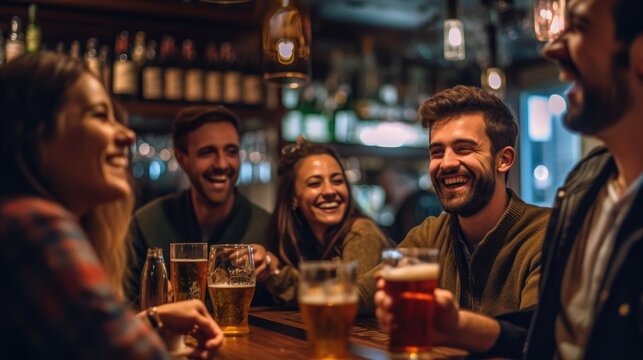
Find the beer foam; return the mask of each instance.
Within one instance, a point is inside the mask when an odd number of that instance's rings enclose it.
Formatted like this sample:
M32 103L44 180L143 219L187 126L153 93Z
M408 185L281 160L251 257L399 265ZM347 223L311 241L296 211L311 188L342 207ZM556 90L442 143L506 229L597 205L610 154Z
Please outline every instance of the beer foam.
M439 268L439 264L435 263L430 263L428 264L421 264L406 266L395 268L389 267L385 267L382 273L385 280L400 281L408 281L431 280L438 278Z
M209 284L208 287L211 288L217 289L228 288L254 288L256 284L250 283L246 283L248 284Z
M358 293L346 294L323 294L315 292L315 293L304 294L299 297L299 302L303 304L312 305L337 305L357 303L358 301Z

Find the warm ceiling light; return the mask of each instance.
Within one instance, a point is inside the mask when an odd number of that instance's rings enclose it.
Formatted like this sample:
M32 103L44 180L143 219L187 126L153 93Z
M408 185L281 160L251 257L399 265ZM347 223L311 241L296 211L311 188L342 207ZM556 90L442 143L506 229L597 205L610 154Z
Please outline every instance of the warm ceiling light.
M565 29L565 18L566 0L534 0L533 5L535 34L537 39L541 41L548 41L559 35Z
M447 19L444 24L444 58L449 61L457 61L465 59L465 41L463 24L457 17L457 4L456 0L448 0L448 10Z
M497 67L490 67L483 71L481 78L481 82L483 89L503 99L506 86L506 82L504 73L501 68Z
M292 88L297 88L310 82L310 46L311 34L309 17L303 8L295 4L294 0L278 0L268 13L263 24L263 48L264 80L270 85Z

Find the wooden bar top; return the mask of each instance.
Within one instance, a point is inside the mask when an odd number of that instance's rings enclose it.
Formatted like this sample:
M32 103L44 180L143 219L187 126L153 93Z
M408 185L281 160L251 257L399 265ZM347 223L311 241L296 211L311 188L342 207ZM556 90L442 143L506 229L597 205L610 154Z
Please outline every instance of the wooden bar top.
M250 326L250 334L246 336L234 337L226 337L223 345L219 351L217 359L241 359L262 360L275 359L279 360L302 359L308 359L308 346L301 314L297 311L289 310L278 310L270 308L253 308L250 312L249 320ZM353 324L349 341L350 347L351 359L388 359L388 335L378 330L376 318L358 319ZM429 353L429 359L463 359L468 353L457 349L437 347Z

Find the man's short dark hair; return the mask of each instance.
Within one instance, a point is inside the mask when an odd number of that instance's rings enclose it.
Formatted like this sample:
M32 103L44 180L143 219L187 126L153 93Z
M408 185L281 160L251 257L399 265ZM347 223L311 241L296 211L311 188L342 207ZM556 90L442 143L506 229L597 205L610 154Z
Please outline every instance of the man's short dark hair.
M183 153L187 153L187 145L186 141L187 135L194 131L203 125L209 123L224 122L231 123L239 136L240 130L238 117L232 112L223 106L196 106L186 108L179 112L172 124L172 132L174 147Z
M418 111L422 126L430 130L435 124L462 114L473 113L482 113L487 135L491 141L493 155L506 146L515 147L516 140L518 133L518 127L512 113L506 105L497 97L477 87L460 85L441 91L422 103Z

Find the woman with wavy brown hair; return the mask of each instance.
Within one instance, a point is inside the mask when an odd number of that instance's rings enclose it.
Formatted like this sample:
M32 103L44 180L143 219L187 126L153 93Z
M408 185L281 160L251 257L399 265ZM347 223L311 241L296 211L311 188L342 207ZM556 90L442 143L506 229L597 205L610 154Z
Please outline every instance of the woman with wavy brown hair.
M5 351L15 351L25 358L165 359L170 357L154 327L181 333L189 333L199 340L199 345L188 352L195 356L212 356L223 340L221 332L200 301L184 302L162 305L134 315L125 304L122 286L126 253L125 234L132 206L132 191L129 181L129 152L135 134L123 124L121 116L116 116L112 100L102 84L81 61L52 53L20 56L0 69L0 151L3 155L3 175L0 180L0 271L3 275L0 305L3 320L0 325Z
M269 249L276 252L278 256L255 244L255 263L258 281L263 281L279 302L291 305L296 304L297 285L299 280L298 265L305 260L325 260L340 259L344 261L357 261L357 272L358 276L366 272L379 263L382 249L391 245L388 239L373 221L361 214L353 201L350 188L340 159L334 150L328 146L310 143L301 137L293 144L285 147L282 152L278 170L279 179L276 206L272 216L268 245Z

